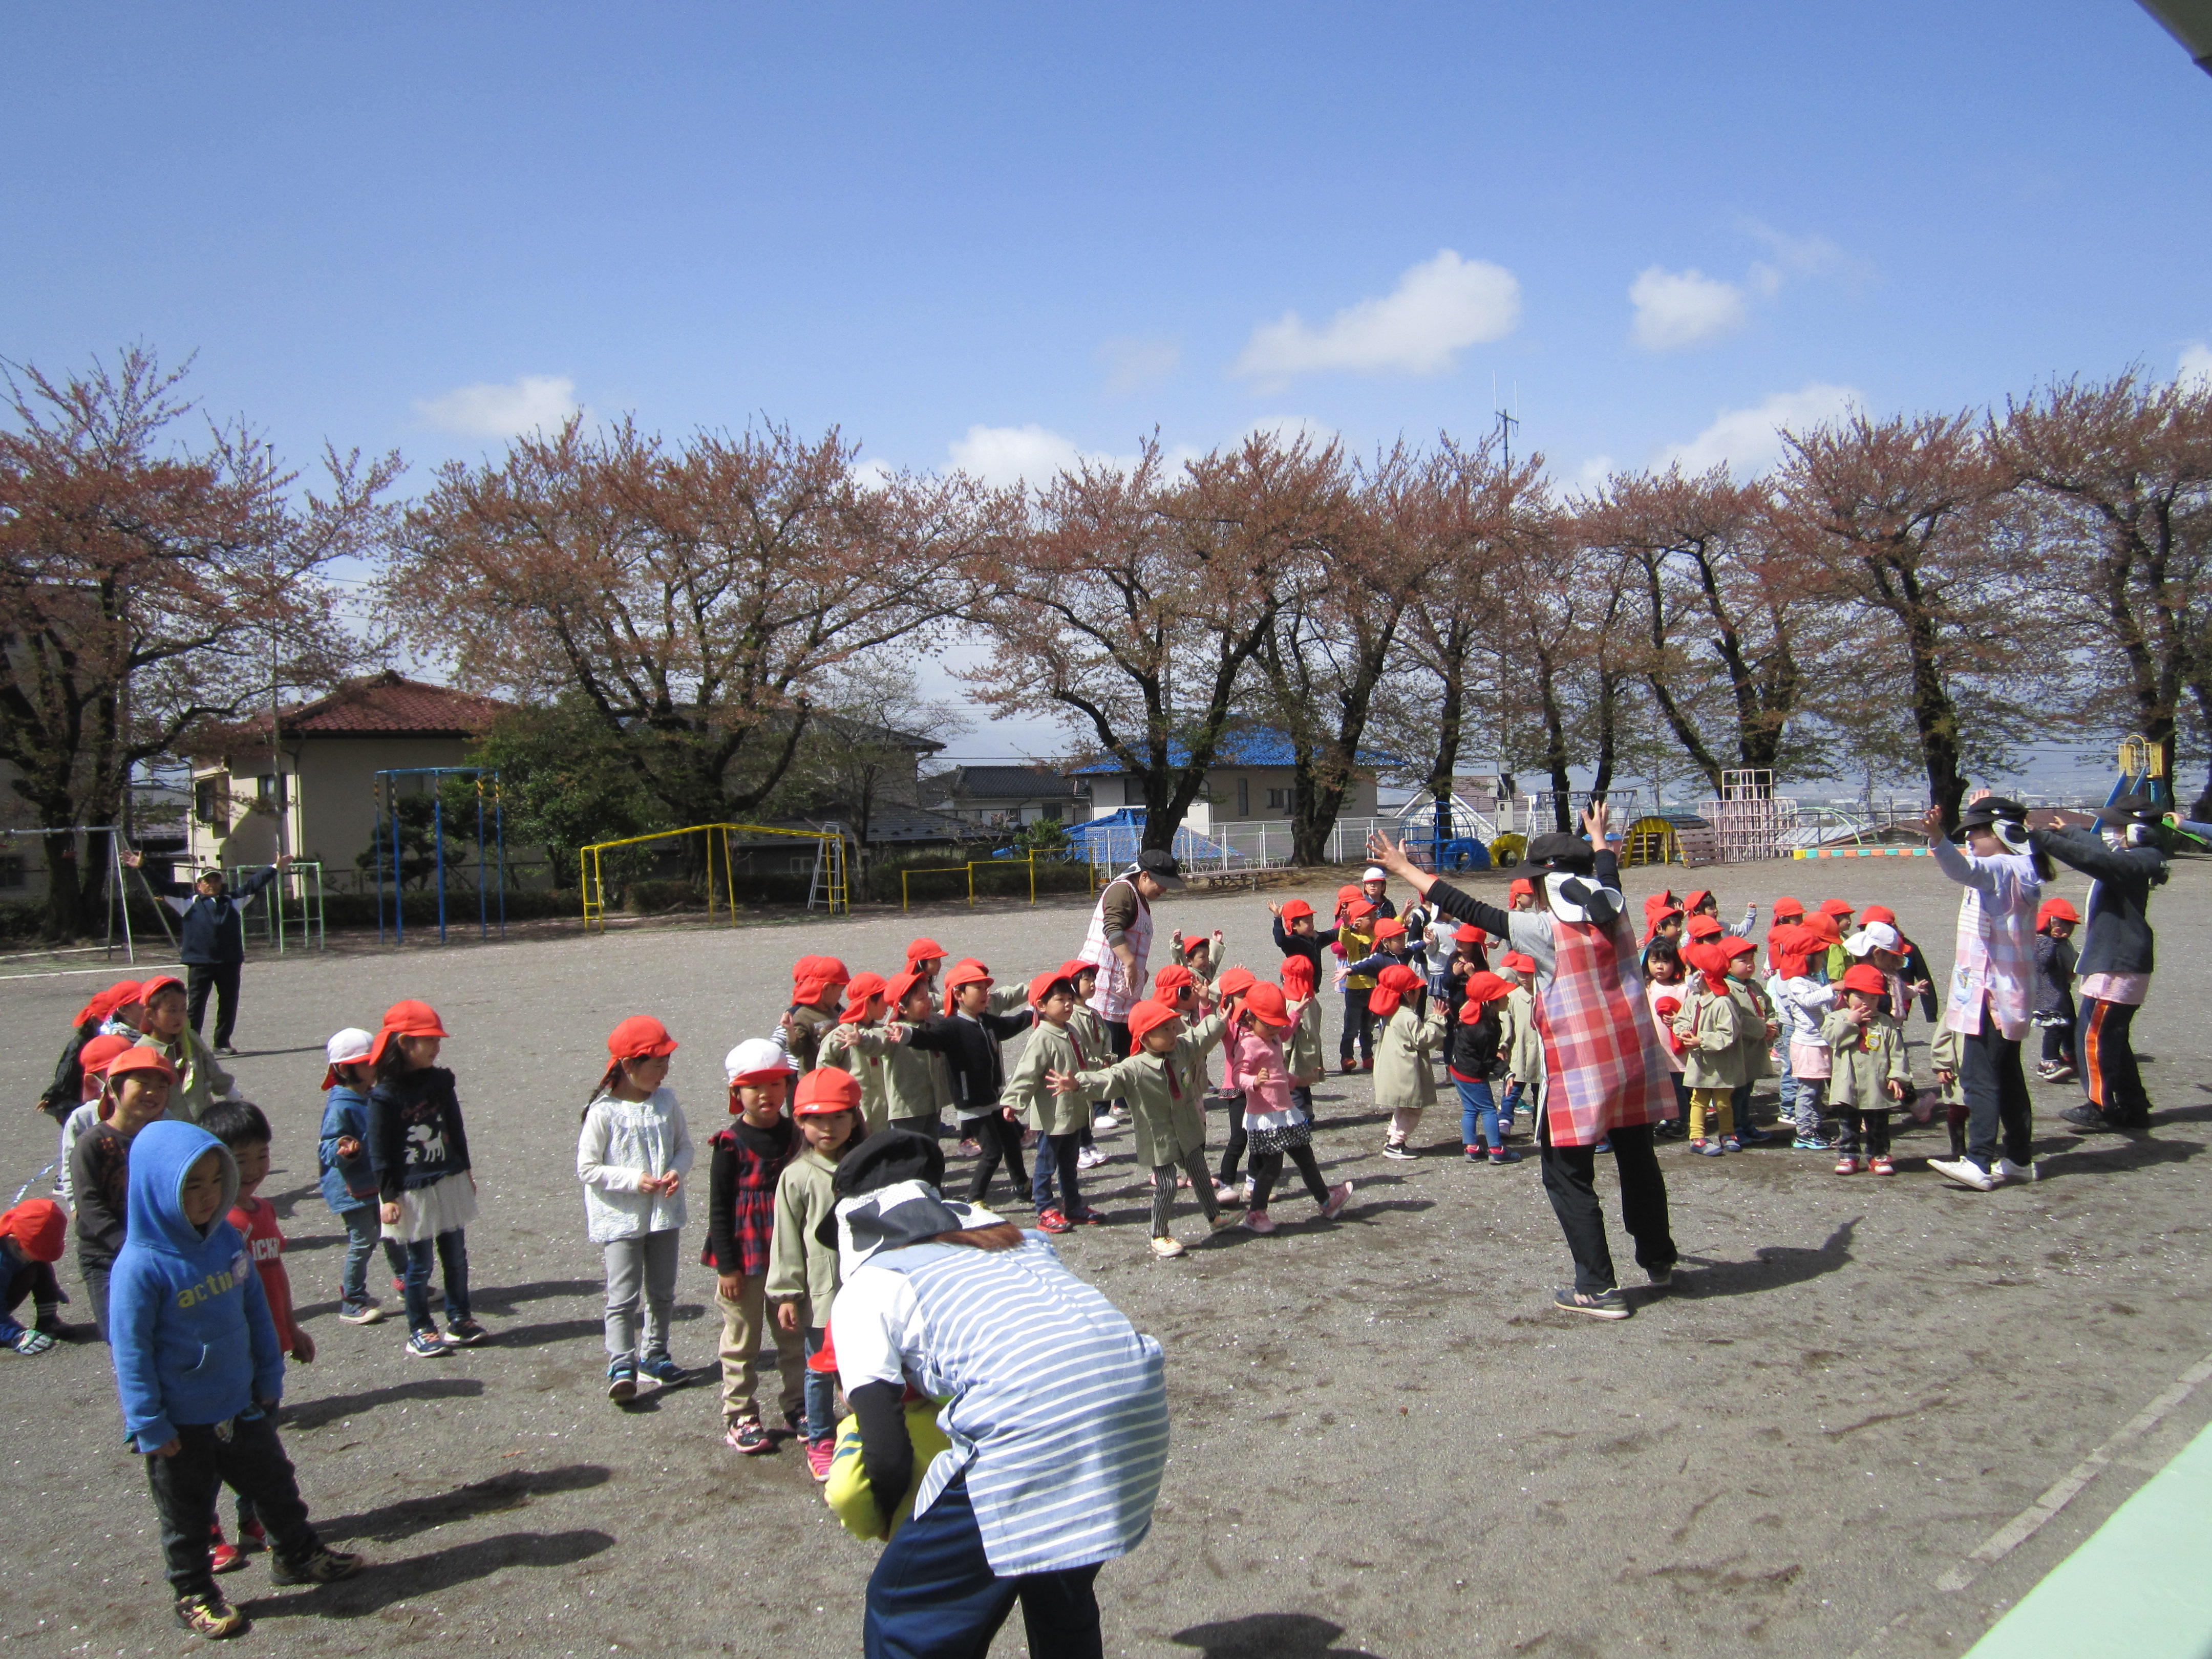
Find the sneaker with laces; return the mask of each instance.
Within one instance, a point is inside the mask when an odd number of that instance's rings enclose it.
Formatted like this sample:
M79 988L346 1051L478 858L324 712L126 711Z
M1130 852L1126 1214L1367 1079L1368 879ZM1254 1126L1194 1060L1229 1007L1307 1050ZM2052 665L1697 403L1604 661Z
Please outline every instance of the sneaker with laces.
M1264 1236L1273 1234L1277 1229L1277 1225L1264 1209L1249 1211L1241 1224L1245 1230Z
M1077 1158L1078 1170L1090 1170L1105 1162L1106 1155L1103 1150L1094 1146L1088 1146L1079 1149Z
M2032 1183L2039 1180L2039 1171L2033 1158L2026 1164L2018 1164L2008 1158L2001 1158L1991 1174L2003 1181L2022 1183Z
M689 1372L676 1364L665 1352L644 1355L638 1363L638 1372L665 1386L672 1386L688 1380Z
M1894 1164L1888 1155L1879 1155L1871 1158L1869 1164L1871 1173L1879 1176L1890 1176L1895 1173Z
M1834 1172L1840 1176L1849 1176L1856 1173L1860 1166L1856 1156L1847 1153L1839 1157L1835 1165Z
M1791 1149L1800 1151L1826 1152L1832 1149L1832 1143L1817 1133L1801 1133L1793 1139Z
M1401 1141L1387 1141L1381 1153L1384 1158L1396 1161L1411 1161L1416 1155Z
M1555 1292L1553 1301L1555 1309L1607 1320L1621 1320L1631 1316L1632 1310L1616 1286L1601 1293L1593 1294L1565 1288Z
M1982 1192L1992 1190L1998 1183L1991 1175L1966 1157L1953 1160L1929 1159L1928 1167L1933 1171L1963 1186Z
M834 1436L825 1436L807 1441L805 1448L805 1455L811 1476L816 1483L826 1483L830 1477L836 1451L836 1441Z
M1469 1146L1463 1148L1463 1158L1468 1163L1479 1164L1486 1161L1486 1153L1483 1148L1478 1146Z
M729 1425L726 1431L725 1443L740 1453L750 1455L763 1455L773 1449L773 1442L758 1419L743 1419Z
M337 1551L319 1543L307 1556L289 1561L280 1555L271 1559L270 1582L276 1585L329 1584L353 1577L364 1564L360 1554Z
M411 1333L405 1346L408 1355L417 1358L449 1357L453 1350L434 1330L422 1330Z
M1185 1255L1185 1249L1179 1242L1171 1237L1154 1237L1150 1242L1150 1249L1156 1257L1168 1260Z
M1348 1181L1331 1188L1328 1202L1322 1208L1321 1213L1323 1219L1334 1219L1341 1213L1353 1191L1353 1184Z
M357 1325L367 1325L381 1322L386 1316L385 1311L380 1305L373 1301L365 1300L361 1302L342 1304L337 1316L342 1322Z
M247 1620L218 1592L211 1591L178 1598L174 1607L174 1615L179 1625L189 1632L207 1639L224 1639L236 1636L246 1628Z
M1048 1234L1062 1234L1072 1231L1073 1223L1057 1208L1048 1207L1038 1213L1037 1226L1040 1231Z
M471 1316L457 1321L449 1321L445 1339L450 1344L472 1346L485 1341L491 1334Z

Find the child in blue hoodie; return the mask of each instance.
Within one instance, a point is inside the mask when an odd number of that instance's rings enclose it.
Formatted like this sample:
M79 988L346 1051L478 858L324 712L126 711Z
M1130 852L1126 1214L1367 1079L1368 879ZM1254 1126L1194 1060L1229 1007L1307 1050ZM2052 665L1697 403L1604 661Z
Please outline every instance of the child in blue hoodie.
M348 1237L343 1261L339 1320L352 1324L374 1324L385 1316L384 1309L367 1288L368 1265L380 1242L379 1184L368 1150L368 1100L374 1036L360 1028L346 1028L334 1034L326 1042L325 1107L320 1127L318 1155L320 1195L346 1227ZM405 1255L397 1239L380 1241L393 1279L404 1283Z
M246 1621L220 1594L212 1574L210 1547L219 1492L225 1484L252 1502L273 1543L271 1578L276 1584L330 1583L358 1571L361 1558L327 1548L313 1530L272 1419L283 1390L283 1361L265 1294L239 1232L224 1218L239 1193L238 1165L218 1140L194 1125L163 1121L149 1126L133 1140L129 1166L127 1234L111 1279L109 1336L128 1441L147 1462L178 1622L198 1635L217 1638L238 1634Z

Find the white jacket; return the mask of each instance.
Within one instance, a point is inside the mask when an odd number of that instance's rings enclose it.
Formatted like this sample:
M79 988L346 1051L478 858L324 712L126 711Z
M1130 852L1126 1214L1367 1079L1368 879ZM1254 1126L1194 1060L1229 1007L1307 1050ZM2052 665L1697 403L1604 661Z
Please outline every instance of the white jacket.
M687 1218L684 1186L673 1194L642 1193L637 1184L641 1175L689 1174L696 1155L684 1116L673 1091L664 1086L643 1102L628 1102L602 1092L586 1109L578 1146L577 1171L584 1188L589 1239L603 1243L683 1227Z
M1821 1024L1836 1000L1832 986L1802 975L1786 979L1771 975L1765 982L1768 995L1784 1024L1784 1040L1822 1048L1828 1046L1821 1034Z

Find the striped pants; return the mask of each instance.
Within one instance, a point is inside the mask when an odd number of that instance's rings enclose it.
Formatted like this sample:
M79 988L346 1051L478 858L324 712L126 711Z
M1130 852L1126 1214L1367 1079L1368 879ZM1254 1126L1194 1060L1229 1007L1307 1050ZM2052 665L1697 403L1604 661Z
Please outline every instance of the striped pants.
M2077 1021L2081 1073L2088 1098L2116 1127L2141 1127L2148 1122L2150 1105L2131 1044L2131 1022L2136 1012L2135 1006L2085 998L2084 1012Z

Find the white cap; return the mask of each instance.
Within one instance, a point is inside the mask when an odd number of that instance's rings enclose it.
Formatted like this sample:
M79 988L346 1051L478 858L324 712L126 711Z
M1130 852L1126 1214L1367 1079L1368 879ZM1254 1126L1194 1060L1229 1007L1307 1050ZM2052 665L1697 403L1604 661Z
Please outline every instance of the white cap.
M344 1028L328 1038L325 1047L326 1062L331 1066L361 1063L368 1060L373 1051L375 1039L368 1031L357 1028Z
M1895 952L1900 943L1900 937L1895 929L1885 923L1873 922L1866 925L1843 941L1846 952L1856 957L1864 957L1875 949Z
M764 1072L795 1070L790 1057L775 1041L765 1038L751 1038L741 1042L730 1050L725 1059L726 1076L733 1084L742 1076Z
M1361 879L1363 884L1369 882L1380 881L1387 882L1389 878L1387 872L1379 866L1368 866Z

